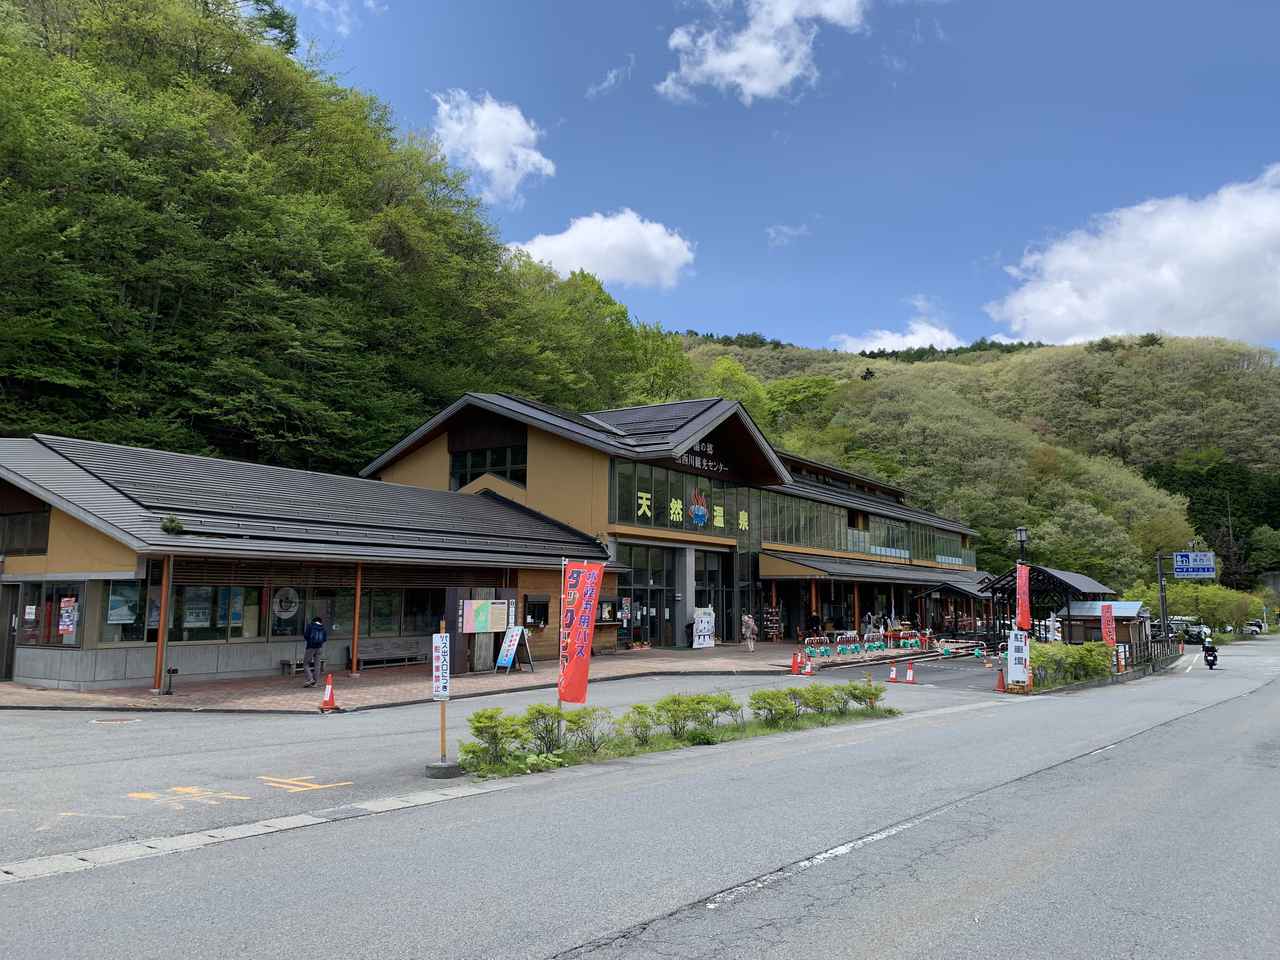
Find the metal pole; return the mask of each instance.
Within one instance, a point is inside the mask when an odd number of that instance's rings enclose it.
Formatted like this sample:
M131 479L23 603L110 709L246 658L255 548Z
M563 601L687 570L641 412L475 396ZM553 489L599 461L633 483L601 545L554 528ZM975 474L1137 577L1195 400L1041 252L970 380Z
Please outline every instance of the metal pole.
M158 616L157 635L152 692L159 695L162 691L167 661L167 639L169 622L171 614L171 601L173 557L167 555L162 560L162 571L161 594Z
M363 563L358 561L355 567L354 608L351 651L351 676L359 676L359 645L361 621L362 586L362 573Z
M1164 565L1164 554L1159 552L1156 556L1156 562L1159 592L1159 604L1160 610L1162 647L1166 648L1171 644L1166 593L1166 583Z

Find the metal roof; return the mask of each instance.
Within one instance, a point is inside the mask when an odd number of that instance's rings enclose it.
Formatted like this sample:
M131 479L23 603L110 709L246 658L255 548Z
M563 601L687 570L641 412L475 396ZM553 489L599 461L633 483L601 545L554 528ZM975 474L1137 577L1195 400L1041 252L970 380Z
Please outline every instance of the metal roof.
M1145 616L1149 616L1149 612L1141 601L1072 601L1056 614L1062 619L1069 615L1073 618L1100 618L1102 614L1101 609L1103 603L1110 603L1115 617L1127 619L1135 619Z
M1065 571L1029 563L1033 579L1038 575L1055 579L1069 590L1082 595L1114 596L1117 591L1083 574L1071 571ZM987 586L989 592L1009 592L1015 588L1016 575L1017 565L991 581Z
M467 393L361 469L360 476L367 478L445 430L449 421L469 407L504 416L614 456L637 460L652 460L678 457L730 418L737 418L758 446L760 454L780 482L791 479L787 469L739 401L713 398L598 411L582 414L561 410L546 404L504 394Z
M869 562L797 553L766 551L762 555L807 567L835 579L933 586L954 585L958 588L985 597L978 587L980 573L976 571Z
M793 462L806 466L812 466L852 481L863 483L900 494L906 495L907 491L903 488L853 472L839 466L789 452L776 447L775 450L784 462L789 464Z
M359 560L460 565L557 567L563 556L605 560L607 552L601 543L568 526L490 492L470 495L333 475L57 437L39 435L31 440L0 440L0 476L140 552L167 552L187 555ZM174 535L161 528L169 515L178 518L185 530Z
M976 531L963 524L920 509L911 507L883 498L800 479L794 479L789 484L764 487L771 491L805 498L895 519L925 523L936 528L968 535L976 535Z

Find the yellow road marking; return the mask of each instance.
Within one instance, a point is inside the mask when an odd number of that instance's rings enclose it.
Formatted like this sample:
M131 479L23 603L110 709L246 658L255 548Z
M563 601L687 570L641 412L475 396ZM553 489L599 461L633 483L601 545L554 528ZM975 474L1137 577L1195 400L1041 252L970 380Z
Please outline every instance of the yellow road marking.
M218 805L227 800L250 800L252 797L196 786L174 786L163 792L141 791L127 793L127 797L134 799L152 801L175 810L183 810L185 802L194 802L209 805Z
M260 776L256 778L270 786L285 790L289 792L298 792L352 785L353 781L345 781L321 784L312 782L315 778L311 776L289 778L270 776Z

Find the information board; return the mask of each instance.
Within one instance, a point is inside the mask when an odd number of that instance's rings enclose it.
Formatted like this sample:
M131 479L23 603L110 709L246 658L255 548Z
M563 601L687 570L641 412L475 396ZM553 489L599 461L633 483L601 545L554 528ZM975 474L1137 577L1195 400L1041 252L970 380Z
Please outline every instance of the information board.
M694 608L692 646L695 649L709 648L714 646L715 624L715 615L713 607Z
M1026 631L1018 630L1010 630L1008 637L1008 682L1025 684L1028 679L1030 655L1030 642L1029 635Z
M522 626L513 626L506 630L493 672L505 667L509 674L512 664L519 668L521 648L524 652L524 662L529 666L531 673L534 669L527 631Z
M1216 559L1215 552L1180 552L1174 553L1174 578L1187 579L1212 578L1216 577Z
M432 642L432 660L433 700L446 701L450 699L450 635L446 633L438 633L433 635Z
M494 633L506 631L508 624L508 600L465 600L463 606L463 633Z

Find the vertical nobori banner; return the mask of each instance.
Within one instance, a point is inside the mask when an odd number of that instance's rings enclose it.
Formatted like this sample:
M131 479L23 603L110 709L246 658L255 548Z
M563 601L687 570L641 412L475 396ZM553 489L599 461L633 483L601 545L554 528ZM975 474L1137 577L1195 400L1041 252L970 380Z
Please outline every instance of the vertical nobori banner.
M560 623L560 671L558 694L561 701L572 703L586 703L590 657L594 632L597 608L604 575L604 563L581 561L566 561L563 566Z
M1016 626L1018 630L1029 631L1032 625L1031 618L1031 604L1029 578L1029 565L1020 562L1017 566L1016 595Z
M1108 646L1115 647L1117 642L1116 625L1114 614L1114 606L1110 603L1102 603L1100 609L1102 638Z

